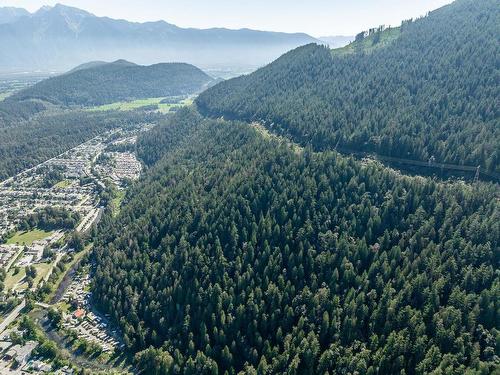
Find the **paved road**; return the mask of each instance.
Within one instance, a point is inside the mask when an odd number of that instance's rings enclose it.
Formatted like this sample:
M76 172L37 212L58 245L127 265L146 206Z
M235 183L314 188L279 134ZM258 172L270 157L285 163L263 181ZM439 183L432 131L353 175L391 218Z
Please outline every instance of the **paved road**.
M47 309L51 307L51 305L45 303L39 302L35 302L35 305L43 308Z
M22 247L11 259L5 268L5 271L8 272L12 266L13 264L21 254L24 250Z
M4 320L4 321L0 323L0 333L1 333L18 317L21 310L25 307L26 303L24 299L23 300L18 306L17 305L14 309Z

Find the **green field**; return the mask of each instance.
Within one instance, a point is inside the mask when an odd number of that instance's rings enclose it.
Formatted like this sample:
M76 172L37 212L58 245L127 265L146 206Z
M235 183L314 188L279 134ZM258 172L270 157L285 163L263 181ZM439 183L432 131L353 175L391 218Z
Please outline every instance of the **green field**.
M173 104L161 104L160 102L165 99L165 96L160 98L152 98L133 100L134 101L118 102L104 105L90 108L89 111L107 111L111 110L128 111L145 107L150 106L157 106L159 111L163 113L168 113L174 108L178 108L192 104L193 100L191 99L185 99Z
M7 244L8 244L31 245L34 241L43 239L51 235L53 232L36 229L32 230L23 232L19 231L13 236L7 240Z
M14 288L18 291L26 290L28 288L28 284L25 280L20 284L18 283L26 277L25 267L19 267L19 272L16 274L14 274L14 267L12 267L7 274L4 285L6 290L9 290ZM51 263L39 263L34 265L37 271L37 274L34 280L34 286L38 285L42 278L46 276L51 267Z
M52 263L39 263L34 265L37 271L37 274L34 280L34 285L38 285L41 280L45 277L51 268L52 267Z
M0 101L2 101L14 93L14 91L8 91L6 92L1 92L0 95Z
M122 202L125 196L125 191L122 190L118 190L115 195L115 196L112 200L112 206L113 216L117 216L120 210Z
M397 28L389 28L382 31L382 32L365 37L362 41L355 41L344 47L331 50L334 56L339 56L348 55L357 52L363 52L368 53L372 52L377 49L381 48L388 45L393 42L401 35L401 30L398 26Z
M14 288L17 284L19 282L26 276L25 269L24 267L20 267L18 273L14 275L14 268L16 267L12 267L7 274L4 282L4 286L5 290L10 290Z
M60 189L66 188L71 185L71 181L69 180L63 180L54 185L54 188L62 188Z

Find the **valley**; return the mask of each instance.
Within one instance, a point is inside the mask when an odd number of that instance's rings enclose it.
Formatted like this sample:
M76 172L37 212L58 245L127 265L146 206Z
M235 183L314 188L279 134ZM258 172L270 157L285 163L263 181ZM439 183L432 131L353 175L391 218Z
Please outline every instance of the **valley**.
M16 92L49 77L52 74L46 73L33 73L25 72L27 73L7 74L0 74L0 101L2 101Z
M309 5L290 3L273 25L302 8L300 25L321 23L329 8L328 24L342 25L339 9L354 12L341 36L313 38L301 33L259 32L245 27L237 30L182 28L169 23L117 20L60 4L35 11L0 7L0 41L34 47L23 51L13 47L11 60L0 57L0 141L0 374L241 375L462 375L500 375L500 125L498 72L500 8L495 0L456 0L419 16L353 33L368 9L380 20L399 10L410 14L410 3L385 4L381 17L368 2L360 9L347 2L331 5L313 0ZM60 73L15 75L7 70L27 65L42 73L60 65ZM246 18L254 22L256 5L251 3ZM262 22L277 5L268 3ZM165 4L157 3L154 9L159 15ZM121 5L125 12L134 2ZM304 15L316 13L313 22Z

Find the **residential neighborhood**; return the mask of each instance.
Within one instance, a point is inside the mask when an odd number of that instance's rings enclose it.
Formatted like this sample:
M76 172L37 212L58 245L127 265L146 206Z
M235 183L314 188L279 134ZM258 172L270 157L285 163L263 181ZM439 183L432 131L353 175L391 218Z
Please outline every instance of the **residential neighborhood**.
M77 233L83 236L99 221L104 209L101 194L109 185L121 190L131 181L139 177L142 167L135 155L135 143L139 132L149 129L150 125L146 124L141 129L114 129L98 136L52 159L26 170L11 178L0 183L0 269L4 274L0 298L8 307L0 311L0 374L38 374L42 373L71 374L75 372L71 366L55 366L50 362L34 354L42 344L35 339L24 339L26 332L21 326L26 314L27 298L38 292L51 277L51 273L65 269L65 263L76 266L84 251L74 248L71 238ZM91 305L91 269L87 266L83 271L73 276L69 283L60 285L58 289L63 288L60 299L54 298L53 303L36 302L36 308L42 311L42 316L53 310L62 316L57 335L64 341L69 337L75 338L75 349L87 342L95 352L112 355L124 346L116 329L112 327L108 319L97 312ZM53 329L45 316L38 324L45 329ZM58 276L59 283L62 276Z

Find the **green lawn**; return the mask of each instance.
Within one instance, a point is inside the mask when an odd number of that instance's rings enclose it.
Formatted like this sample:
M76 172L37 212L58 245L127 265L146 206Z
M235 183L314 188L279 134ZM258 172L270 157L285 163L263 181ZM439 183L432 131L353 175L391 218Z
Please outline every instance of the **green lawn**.
M37 271L37 274L34 280L34 285L38 285L38 283L43 279L41 278L45 277L51 268L52 267L52 263L39 263L34 265Z
M165 97L159 98L152 98L142 99L125 102L118 102L89 108L90 111L103 111L114 110L127 111L137 109L148 106L154 105L158 106L158 110L163 113L168 113L173 108L177 107L177 108L188 105L192 104L192 99L187 99L183 100L178 103L170 104L159 104Z
M172 104L159 104L158 107L160 112L163 113L168 113L174 108L179 108L184 106L188 106L192 104L194 100L190 99L186 99L179 102L180 103Z
M16 267L12 267L7 274L5 279L4 286L5 290L9 290L13 289L16 284L25 277L26 273L25 272L25 268L20 266L18 274L14 274L14 268Z
M66 188L71 185L71 181L69 180L63 180L54 185L55 188L62 188L60 189Z
M36 229L32 230L23 232L19 230L14 236L7 240L7 244L8 244L31 245L34 241L42 239L49 237L52 233L51 231L47 231Z
M19 267L19 272L16 274L14 274L15 265L9 271L6 276L5 283L5 290L9 290L13 288L17 285L17 286L16 290L20 291L24 290L28 288L28 284L24 281L22 284L16 285L26 276L25 267ZM40 281L47 273L51 267L51 263L40 263L34 265L35 269L37 270L37 274L34 280L34 285L38 285Z

